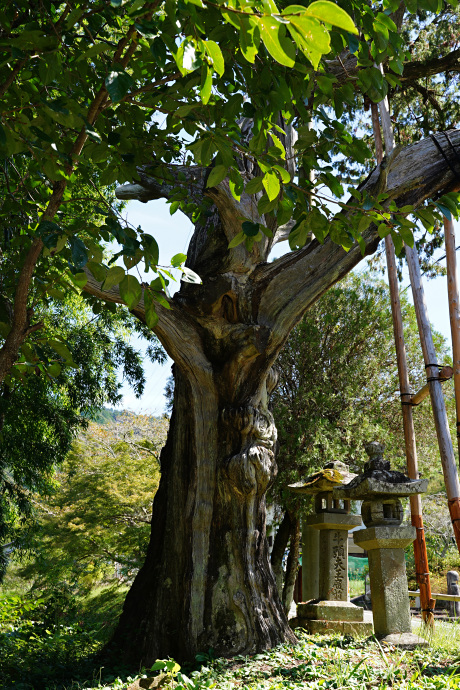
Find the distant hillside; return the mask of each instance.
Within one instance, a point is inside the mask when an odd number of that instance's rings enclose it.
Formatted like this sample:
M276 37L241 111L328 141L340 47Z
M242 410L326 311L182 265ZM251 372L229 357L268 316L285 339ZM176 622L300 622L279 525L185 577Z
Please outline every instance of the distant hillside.
M120 410L117 410L105 407L101 410L97 412L92 416L91 420L96 423L102 425L112 422L116 422L118 417L123 414L124 411Z

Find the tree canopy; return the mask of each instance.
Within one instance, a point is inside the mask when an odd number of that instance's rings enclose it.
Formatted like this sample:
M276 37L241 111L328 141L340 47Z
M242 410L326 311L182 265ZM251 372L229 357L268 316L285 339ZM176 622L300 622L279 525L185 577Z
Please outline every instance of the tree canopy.
M139 396L145 385L143 362L140 354L129 341L129 337L135 332L143 332L150 341L149 350L151 358L162 361L164 354L153 335L123 309L98 309L96 315L80 297L74 295L62 301L51 297L40 305L40 315L49 339L45 339L39 331L33 333L29 342L22 345L20 358L15 368L15 376L9 384L0 384L0 580L4 573L7 561L5 543L15 541L17 530L33 523L36 504L36 492L46 493L52 487L55 470L61 465L70 449L77 433L86 427L90 418L107 403L116 405L121 401L119 373Z
M341 169L345 182L362 172L370 155L368 138L345 124L360 119L363 103L393 94L401 143L415 140L429 130L432 112L445 128L458 119L458 103L454 96L459 66L456 40L450 28L456 16L455 4L411 0L407 7L394 0L386 0L374 8L361 0L338 5L322 0L306 5L276 5L274 0L214 3L205 0L158 2L110 0L69 4L50 0L38 5L23 1L5 3L0 16L0 50L2 61L0 144L4 188L1 210L5 230L3 247L8 249L14 280L2 284L3 317L0 371L2 379L11 372L22 342L41 324L34 314L36 302L53 291L86 284L85 266L108 288L119 285L122 299L132 310L143 295L139 279L117 266L104 264L100 242L117 240L128 270L143 261L146 269L159 274L144 292L145 318L151 328L157 323L156 305L166 306L162 291L172 275L158 264L158 242L140 229L130 228L120 217L117 206L100 191L102 186L150 176L172 186L168 195L172 212L180 209L202 223L211 213L212 196L192 193L202 175L209 190L228 177L231 196L239 200L243 188L257 207L257 214L241 206L239 229L229 240L232 247L243 241L249 249L277 226L287 228L291 248L301 248L312 234L321 242L328 236L347 250L357 241L365 252L364 232L375 221L381 237L390 231L400 250L403 239L411 243L412 222L399 212L395 201L381 194L354 191L355 201L365 212L331 214L328 199L343 196L343 187L334 170ZM125 197L156 198L158 189L140 186L126 190ZM196 274L183 266L185 255L176 254L171 266L182 267L182 280L197 281ZM426 228L431 229L437 218L426 209L419 212ZM455 197L446 197L440 209L455 212ZM422 99L421 116L411 117L418 98ZM315 185L309 181L310 170L318 171ZM298 134L293 150L292 125ZM376 65L385 64L383 77Z
M114 415L114 419L103 424L90 423L88 428L74 440L71 450L53 478L53 483L46 495L36 495L38 527L31 531L23 530L17 541L25 560L22 576L33 581L35 590L60 591L75 595L84 593L102 582L106 584L131 582L144 560L149 536L151 517L151 503L159 482L159 453L164 443L168 427L168 418L157 418L123 412Z

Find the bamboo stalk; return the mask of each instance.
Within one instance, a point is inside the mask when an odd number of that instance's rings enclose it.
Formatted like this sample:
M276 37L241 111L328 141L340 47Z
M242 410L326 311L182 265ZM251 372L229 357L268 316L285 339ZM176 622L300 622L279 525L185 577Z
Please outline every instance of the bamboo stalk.
M405 344L394 246L392 238L389 234L385 239L385 246L393 322L394 337L396 350L406 455L406 464L409 477L413 479L419 479L417 453L412 408L410 404L411 395ZM412 525L416 528L416 538L413 543L416 578L420 591L422 615L424 622L433 625L434 618L432 611L434 607L434 601L431 596L431 589L428 560L422 514L421 495L410 496L411 518ZM385 135L386 153L390 154L394 146L387 98L380 106L382 123L386 121ZM372 119L376 144L377 162L380 163L383 157L383 148L377 106L372 104ZM388 113L388 118L384 118L382 110Z
M448 219L444 216L445 246L446 250L447 280L449 308L454 371L454 385L456 405L456 428L458 448L460 458L460 307L458 283L455 241L455 231L452 218ZM457 543L460 551L459 539L460 525L460 504L458 498L449 502L449 506Z

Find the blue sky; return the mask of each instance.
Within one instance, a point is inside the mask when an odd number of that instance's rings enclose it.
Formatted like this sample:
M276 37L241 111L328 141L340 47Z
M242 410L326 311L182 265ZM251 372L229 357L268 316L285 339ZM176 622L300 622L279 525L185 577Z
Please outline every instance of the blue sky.
M171 217L168 205L162 199L145 204L135 201L129 202L124 212L130 223L136 226L140 225L143 230L156 238L160 248L160 264L169 265L170 259L174 254L181 252L186 253L193 229L191 222L179 211ZM159 415L165 411L164 387L170 373L171 361L163 365L154 364L146 359L145 366L147 382L143 396L137 400L128 385L123 386L123 400L121 407L135 412ZM430 320L436 329L442 333L450 343L450 332L446 277L439 277L428 281L424 280L424 285ZM279 245L279 254L288 249L287 242ZM136 344L142 348L142 342L139 338ZM458 223L456 229L458 234ZM411 297L409 289L408 294Z

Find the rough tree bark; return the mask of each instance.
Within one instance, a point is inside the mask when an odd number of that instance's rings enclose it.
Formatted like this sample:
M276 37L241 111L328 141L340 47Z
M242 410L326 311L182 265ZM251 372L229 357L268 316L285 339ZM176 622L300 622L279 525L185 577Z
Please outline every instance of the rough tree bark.
M285 511L283 518L279 526L274 539L271 557L271 565L276 581L279 595L282 599L284 585L283 560L289 541L291 533L291 519L288 511Z
M147 665L168 655L183 660L211 647L223 655L253 653L294 638L288 624L269 561L265 529L265 494L276 473L275 452L276 428L266 401L275 382L272 366L292 327L323 292L353 268L363 258L357 244L347 253L328 239L321 245L316 241L271 263L266 262L272 245L286 236L286 228L274 228L274 239L263 238L249 253L243 244L229 251L228 244L241 229L241 215L258 222L256 198L243 195L239 204L232 198L226 181L206 191L207 169L187 169L191 195L209 194L215 205L213 214L204 225L197 225L188 252L187 265L201 275L203 285L184 284L170 301L171 309L158 308L159 318L155 331L175 364L175 397L169 437L161 456L161 483L154 501L151 539L146 559L128 595L112 644L129 663ZM453 189L454 175L432 141L427 139L399 151L382 177L378 167L362 185L371 193L385 181L387 193L399 204L421 203L425 198ZM118 193L123 198L153 199L170 195L172 186L147 177L141 170L139 183L122 187ZM122 302L116 288L106 293L91 275L85 289L108 300ZM374 252L380 239L373 225L365 232L366 253ZM142 300L133 312L141 319L145 318ZM455 145L460 145L460 132L449 133Z
M296 577L298 572L298 565L300 549L301 523L299 513L294 513L291 517L290 546L286 566L286 570L282 598L284 608L287 614L289 611L294 598L294 593Z

